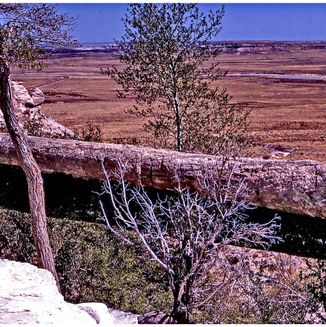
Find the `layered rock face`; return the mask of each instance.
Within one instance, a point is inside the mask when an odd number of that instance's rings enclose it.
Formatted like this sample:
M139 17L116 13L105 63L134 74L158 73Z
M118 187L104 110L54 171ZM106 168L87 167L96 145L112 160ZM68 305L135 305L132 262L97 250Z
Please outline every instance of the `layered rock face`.
M43 92L39 88L35 88L30 95L26 88L21 83L12 81L13 100L16 113L20 123L27 133L32 135L56 138L73 138L76 136L73 132L46 115L41 111L44 100ZM0 112L0 130L5 130L5 124L1 110Z
M85 303L76 305L64 301L63 296L59 293L53 277L50 272L36 267L27 263L22 263L6 260L0 260L0 324L11 325L24 324L29 325L37 325L74 326L78 323L78 326L110 326L113 324L132 324L137 323L137 317L134 315L115 310L109 309L102 303Z

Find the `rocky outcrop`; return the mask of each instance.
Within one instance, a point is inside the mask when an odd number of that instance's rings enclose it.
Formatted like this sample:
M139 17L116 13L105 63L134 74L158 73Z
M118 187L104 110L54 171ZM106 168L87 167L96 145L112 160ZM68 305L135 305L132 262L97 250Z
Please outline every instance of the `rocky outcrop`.
M81 178L90 179L104 179L101 162L107 171L117 168L118 158L126 165L127 172L124 177L129 183L137 184L141 182L144 186L164 190L173 189L177 184L175 178L177 174L182 185L201 191L201 180L205 172L209 173L212 179L219 180L225 178L221 172L222 159L216 156L187 153L126 145L97 143L72 140L55 140L47 138L29 137L28 142L42 171L48 173L56 172L68 174ZM231 162L234 166L233 179L239 181L245 179L248 184L248 199L259 206L291 213L326 218L326 163L314 161L267 160L251 158L239 158ZM19 165L15 150L8 135L0 134L0 164Z
M76 136L73 132L46 115L41 111L44 100L44 93L38 88L36 88L29 94L26 88L19 82L11 82L12 86L14 106L18 118L21 125L25 130L27 134L41 136L56 138L73 138ZM3 117L1 110L0 112L0 130L6 131L5 123Z
M104 304L98 303L87 303L75 305L64 301L56 286L55 281L50 272L38 268L27 263L22 263L6 260L0 260L0 324L9 325L25 324L28 325L37 325L74 326L78 323L78 326L110 326L113 324L130 324L137 323L137 316L135 315L109 309Z

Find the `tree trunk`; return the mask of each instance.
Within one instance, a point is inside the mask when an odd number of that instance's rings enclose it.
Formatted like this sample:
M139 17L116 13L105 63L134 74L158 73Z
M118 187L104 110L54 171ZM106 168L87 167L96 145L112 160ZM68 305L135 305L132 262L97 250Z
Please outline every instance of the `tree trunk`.
M183 150L183 142L182 138L183 138L182 134L181 121L179 113L177 113L176 116L176 124L177 130L176 134L177 142L177 151L182 152Z
M191 315L190 308L190 304L191 296L190 298L191 287L191 283L188 279L188 281L184 283L179 281L180 280L172 280L173 290L173 295L174 299L172 312L170 316L180 324L189 324Z
M187 304L183 303L183 299L179 300L176 298L174 299L173 310L170 316L180 324L189 324L190 322L190 316L189 307Z
M28 145L26 136L19 124L15 114L10 81L10 71L8 66L2 62L0 74L0 105L9 134L14 145L19 162L26 176L28 187L28 192L30 209L32 221L32 230L34 242L37 250L39 262L39 267L46 269L52 273L56 281L59 289L59 281L55 266L48 235L45 207L45 200L42 175L39 167L35 160L31 151Z
M184 151L183 150L183 133L182 126L181 115L178 97L178 93L177 78L176 76L177 74L175 70L175 65L171 59L170 65L173 84L172 83L173 99L173 110L175 115L176 135L176 150L180 152Z

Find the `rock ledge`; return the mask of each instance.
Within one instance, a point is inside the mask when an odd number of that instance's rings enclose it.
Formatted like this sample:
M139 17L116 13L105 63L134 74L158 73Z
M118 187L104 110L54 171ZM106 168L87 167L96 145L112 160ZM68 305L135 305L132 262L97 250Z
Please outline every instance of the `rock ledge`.
M39 88L35 88L30 94L24 86L19 82L11 81L14 105L19 122L28 134L32 135L56 138L74 138L75 136L74 132L60 124L42 112L42 105L44 101L44 94ZM6 127L1 110L0 111L0 131L6 131Z
M0 324L10 325L25 324L30 326L33 325L74 326L78 321L78 326L110 326L113 324L133 324L137 323L137 316L132 314L126 313L120 311L109 309L102 303L94 303L72 304L64 301L63 296L59 293L53 277L50 272L27 263L20 263L12 261L0 259Z

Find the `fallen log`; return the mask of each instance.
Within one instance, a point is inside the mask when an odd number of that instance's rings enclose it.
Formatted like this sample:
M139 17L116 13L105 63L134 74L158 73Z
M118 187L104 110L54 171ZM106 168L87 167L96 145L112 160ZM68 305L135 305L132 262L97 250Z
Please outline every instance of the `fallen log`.
M218 169L221 164L221 157L198 154L186 153L127 145L95 143L72 140L62 140L37 137L29 137L28 140L34 155L42 171L46 173L59 172L86 179L104 179L101 162L103 162L106 169L114 169L117 165L117 158L128 164L128 173L125 178L131 183L141 183L146 187L153 187L159 189L172 189L176 185L175 176L177 173L181 183L196 189L200 189L199 182L203 172L209 170L213 172L214 178L218 178ZM291 213L326 218L326 163L322 162L303 160L298 161L280 160L267 160L252 158L238 158L236 162L234 174L236 179L245 178L248 182L250 200L259 206ZM14 148L7 134L0 134L0 164L19 165Z

